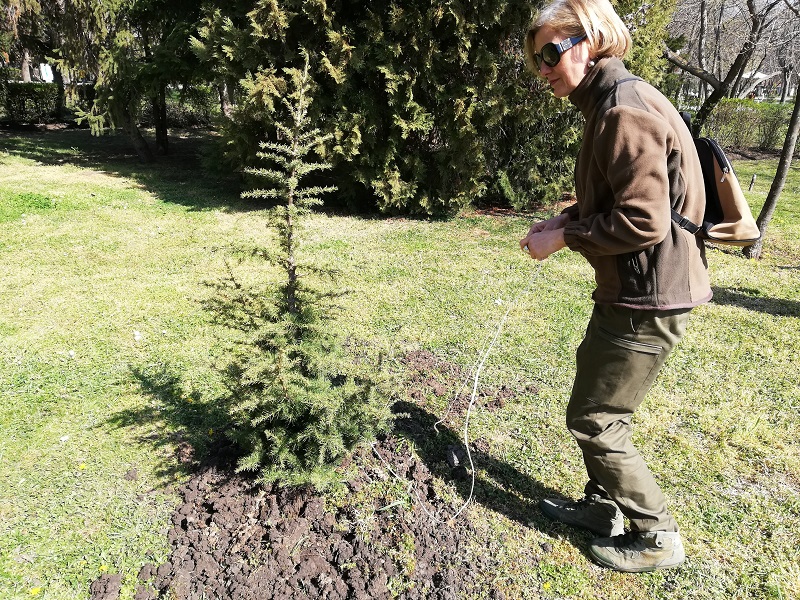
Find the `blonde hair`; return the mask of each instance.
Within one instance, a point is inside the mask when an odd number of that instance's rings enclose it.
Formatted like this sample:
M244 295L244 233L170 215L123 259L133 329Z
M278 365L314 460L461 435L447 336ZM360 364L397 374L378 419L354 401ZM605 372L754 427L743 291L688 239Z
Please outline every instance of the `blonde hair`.
M526 35L524 47L527 66L537 73L534 57L535 51L534 39L537 32L546 25L568 37L586 35L590 50L590 54L593 59L609 56L623 58L631 48L631 38L628 29L617 14L609 0L555 0L539 12L532 22Z

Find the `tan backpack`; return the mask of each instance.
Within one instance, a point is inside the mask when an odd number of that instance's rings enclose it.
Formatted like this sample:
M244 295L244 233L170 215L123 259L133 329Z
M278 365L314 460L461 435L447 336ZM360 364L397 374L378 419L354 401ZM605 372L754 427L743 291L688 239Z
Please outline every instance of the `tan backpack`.
M695 144L701 164L706 190L706 204L704 218L702 224L695 224L672 209L672 219L681 227L695 235L715 243L739 246L750 246L761 238L761 234L740 186L730 162L717 142L709 138L694 138ZM688 113L681 113L688 127L690 123Z

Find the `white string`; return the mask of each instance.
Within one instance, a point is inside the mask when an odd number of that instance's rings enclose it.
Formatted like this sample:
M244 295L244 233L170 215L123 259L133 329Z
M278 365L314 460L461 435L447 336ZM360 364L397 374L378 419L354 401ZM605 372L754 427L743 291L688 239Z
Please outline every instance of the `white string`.
M471 474L471 483L469 496L462 505L449 519L455 519L469 504L473 497L476 478L475 469L469 445L468 432L470 416L477 397L477 393L480 375L489 355L496 344L505 323L509 315L516 306L519 300L518 299L512 302L499 322L488 346L484 343L477 365L470 371L461 387L450 402L443 417L432 426L438 435L439 431L438 425L444 422L472 376L473 381L471 397L467 408L463 432L463 440L470 466ZM543 261L540 261L537 269L530 283L518 298L522 298L536 283L542 270ZM437 523L444 522L438 516L428 511L412 481L409 491L413 488L422 508ZM402 480L378 451L373 442L372 450L396 478Z

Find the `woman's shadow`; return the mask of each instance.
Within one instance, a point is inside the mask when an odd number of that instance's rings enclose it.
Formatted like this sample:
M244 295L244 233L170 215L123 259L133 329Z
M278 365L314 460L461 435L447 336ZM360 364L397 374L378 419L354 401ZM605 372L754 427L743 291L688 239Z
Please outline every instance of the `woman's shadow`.
M476 448L470 447L473 464L486 472L487 478L476 474L473 497L474 501L521 524L554 536L565 537L578 546L582 546L593 535L549 519L542 514L538 507L539 500L546 497L565 498L558 491L522 473L512 466ZM420 458L434 475L451 482L460 496L465 500L469 497L473 476L464 468L466 459L463 443L457 433L441 424L436 416L411 402L401 401L392 406L396 416L394 429L396 434L411 441ZM462 458L458 466L452 467L454 453ZM438 434L433 425L437 424Z

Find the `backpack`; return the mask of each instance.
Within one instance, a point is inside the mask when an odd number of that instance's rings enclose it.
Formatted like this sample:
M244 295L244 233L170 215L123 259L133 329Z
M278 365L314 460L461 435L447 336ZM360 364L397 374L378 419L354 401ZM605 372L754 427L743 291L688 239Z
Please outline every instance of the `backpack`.
M717 142L709 138L694 138L695 146L700 160L706 192L706 205L702 224L695 224L673 209L672 218L680 227L695 235L715 243L739 246L748 246L758 241L761 235L729 160ZM689 127L691 118L684 112L680 114Z

